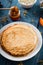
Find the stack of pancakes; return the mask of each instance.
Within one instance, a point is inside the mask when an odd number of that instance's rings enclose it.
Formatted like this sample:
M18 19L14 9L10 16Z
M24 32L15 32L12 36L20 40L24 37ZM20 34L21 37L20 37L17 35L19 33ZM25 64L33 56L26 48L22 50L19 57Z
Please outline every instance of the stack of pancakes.
M37 35L35 31L34 31L32 27L26 25L20 24L14 24L14 25L7 28L7 29L3 31L2 36L2 44L1 45L3 48L5 50L12 55L19 56L25 55L31 52L35 47L37 43Z

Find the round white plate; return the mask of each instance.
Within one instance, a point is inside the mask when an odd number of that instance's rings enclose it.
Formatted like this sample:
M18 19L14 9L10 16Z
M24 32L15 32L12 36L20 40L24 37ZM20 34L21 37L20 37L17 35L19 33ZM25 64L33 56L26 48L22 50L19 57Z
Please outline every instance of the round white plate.
M0 47L0 51L1 55L10 60L15 61L23 61L29 59L33 57L38 53L41 48L42 44L42 38L41 34L37 28L31 24L24 22L19 22L21 21L17 22L10 23L6 25L2 28L0 30L0 34L6 29L10 26L14 25L15 24L24 24L28 26L31 26L34 30L36 33L38 37L38 41L37 45L34 50L25 56L19 57L12 56L10 55L6 52Z

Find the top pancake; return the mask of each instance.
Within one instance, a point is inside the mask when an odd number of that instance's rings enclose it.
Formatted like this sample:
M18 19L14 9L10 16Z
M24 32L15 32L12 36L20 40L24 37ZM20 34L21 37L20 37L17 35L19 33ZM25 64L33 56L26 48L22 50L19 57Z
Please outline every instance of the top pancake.
M6 51L10 53L11 55L15 55L20 56L21 55L25 55L34 49L37 43L37 35L33 29L34 28L21 24L17 24L15 25L14 25L10 27L8 27L4 32L3 30L2 37L2 45Z

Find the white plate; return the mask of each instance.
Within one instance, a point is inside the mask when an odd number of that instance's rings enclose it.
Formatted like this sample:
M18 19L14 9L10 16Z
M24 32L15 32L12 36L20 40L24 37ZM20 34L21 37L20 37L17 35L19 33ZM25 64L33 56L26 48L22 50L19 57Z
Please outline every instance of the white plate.
M0 46L0 51L1 55L10 60L15 61L23 61L29 59L33 57L38 53L41 48L42 44L42 37L39 31L36 27L31 24L24 22L19 22L21 21L17 22L14 22L6 25L2 28L0 29L0 33L1 33L10 26L14 25L15 24L24 24L28 26L31 26L34 30L36 33L38 37L38 41L37 45L33 51L25 56L21 57L17 57L9 55L8 53L3 50L2 49Z

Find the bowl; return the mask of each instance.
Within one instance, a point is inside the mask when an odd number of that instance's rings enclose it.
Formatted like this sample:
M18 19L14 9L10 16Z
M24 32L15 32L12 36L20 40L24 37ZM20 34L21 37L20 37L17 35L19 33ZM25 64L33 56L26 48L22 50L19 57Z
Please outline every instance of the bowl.
M34 2L30 4L31 3L25 4L27 3L20 2L20 0L18 0L19 3L22 7L27 8L31 8L37 1L38 0L34 0Z
M21 57L16 57L9 54L2 49L2 47L0 47L0 54L6 58L13 61L22 61L27 60L33 57L38 53L42 46L42 37L40 32L36 27L29 23L19 21L17 22L13 22L6 25L2 28L0 30L0 34L10 26L14 25L15 24L25 24L23 25L31 26L34 30L36 33L38 38L38 42L36 46L33 51L26 55Z
M43 1L43 0L40 0L40 8L43 9L42 5Z

